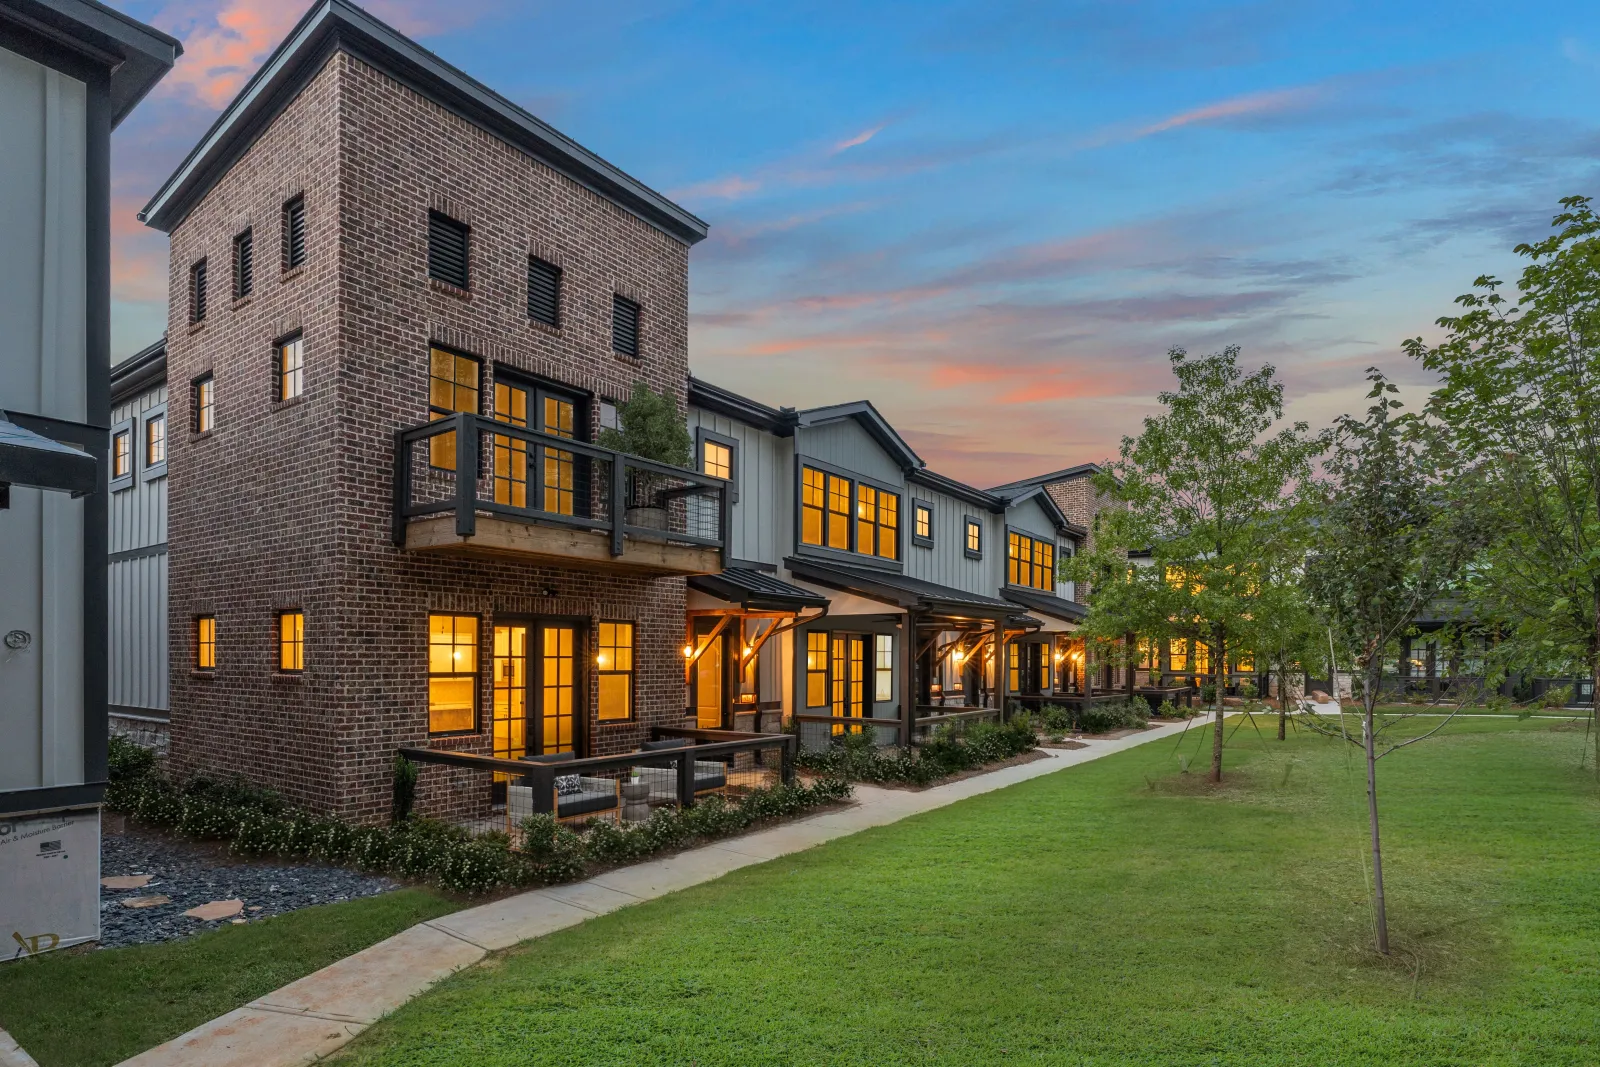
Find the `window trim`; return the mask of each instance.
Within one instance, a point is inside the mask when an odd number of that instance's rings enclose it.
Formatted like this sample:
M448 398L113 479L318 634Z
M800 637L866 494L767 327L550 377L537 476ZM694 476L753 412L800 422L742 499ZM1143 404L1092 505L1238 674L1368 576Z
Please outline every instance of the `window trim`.
M846 469L814 457L796 453L793 471L793 546L798 553L864 567L873 567L886 570L903 571L906 539L904 525L906 516L905 503L908 498L908 487L890 483ZM808 467L844 479L849 483L848 548L844 550L803 542L804 469ZM857 525L858 488L861 484L894 495L899 499L896 558L864 554L857 551ZM828 513L824 510L824 523ZM826 483L824 489L826 506Z
M195 616L193 629L194 643L193 669L200 672L211 673L215 672L217 664L217 644L216 615L212 613L203 613ZM211 662L206 664L201 650L209 643L203 639L202 627L208 620L211 624L211 638L210 642Z
M233 236L232 243L232 299L236 302L251 296L254 291L255 257L253 243L253 226L248 226ZM249 251L249 270L245 269L245 250L247 246Z
M275 647L274 664L274 672L281 675L300 676L305 674L306 641L305 610L299 607L287 607L278 609L275 613L274 642ZM283 665L284 642L283 637L283 620L290 615L298 615L300 619L300 629L298 645L300 651L298 667L287 667Z
M283 404L303 399L307 394L307 362L304 350L305 334L303 329L297 329L275 339L272 343L271 367L272 371L272 403ZM283 388L283 349L296 341L301 341L300 382L299 391L293 396L285 396Z
M167 419L167 403L163 402L148 409L140 414L139 421L138 443L135 464L140 480L146 482L166 477L172 444L171 427ZM148 423L158 418L163 421L163 458L158 464L148 464Z
M644 346L643 303L620 293L613 291L611 326L611 351L613 355L632 360L642 360ZM617 347L618 336L616 325L616 315L619 304L632 308L634 323L633 351Z
M967 559L981 560L984 555L984 522L978 517L967 513L964 517L962 543L963 553ZM969 531L975 526L978 530L978 546L975 551L970 545Z
M728 448L730 453L729 465L730 475L726 480L728 484L728 499L730 503L737 503L739 499L740 457L740 442L735 438L701 427L695 427L695 463L697 473L704 473L705 444L714 443Z
M564 281L565 269L559 264L534 252L529 252L524 280L525 286L524 312L529 321L549 329L560 331L563 325ZM533 288L532 283L535 263L543 264L554 272L554 321L547 322L533 314L532 299Z
M635 619L596 619L595 630L595 662L596 690L595 721L602 725L629 723L638 721L637 696L638 647L639 623ZM602 625L627 625L630 629L631 667L625 672L613 667L609 669L600 666L598 659L605 646L601 636ZM627 675L628 713L625 717L603 717L602 712L603 695L599 681L608 675L621 675Z
M1048 588L1042 589L1036 586L1012 582L1010 576L1010 540L1013 535L1026 538L1033 542L1035 547L1032 551L1036 551L1039 544L1049 545L1052 549L1052 577L1059 573L1059 565L1062 557L1059 542L1025 529L1007 524L1005 528L1007 544L1005 585L1011 588L1025 589L1054 596L1057 582L1052 580ZM1030 561L1030 568L1037 565Z
M191 415L190 426L192 434L210 434L216 430L216 388L214 371L207 371L192 380L190 384ZM201 421L202 405L200 401L201 390L206 384L210 385L211 400L210 407L210 425L202 428Z
M135 436L138 420L136 416L113 424L108 441L107 465L109 490L114 493L132 488L135 483L135 475L138 465L138 456ZM116 475L114 467L116 436L124 433L128 434L128 450L129 469L125 474Z
M911 498L911 512L910 541L915 546L926 548L933 548L935 543L934 532L936 516L935 506L932 502L918 498ZM929 533L925 538L917 533L917 518L920 510L926 510L929 517Z
M425 662L424 676L429 684L425 693L424 704L428 738L477 735L483 728L483 712L484 620L481 614L470 612L440 611L428 610L424 616L423 651ZM431 650L432 621L435 617L472 618L475 624L474 653L474 671L434 674L426 662ZM472 691L473 706L471 727L463 730L437 731L432 730L431 681L433 677L463 677L469 674L474 680ZM491 644L490 655L492 661L493 649ZM530 650L529 661L533 657Z
M425 272L429 282L436 282L460 292L470 292L472 279L471 258L473 241L471 224L439 210L430 208L427 213L426 222ZM436 275L433 268L433 228L435 218L461 230L463 244L461 285L454 280Z
M308 259L308 252L306 228L306 204L304 192L299 192L282 202L280 210L281 253L280 273L284 274L302 268ZM292 212L297 205L299 209L301 237L300 259L296 262L293 257L292 226Z

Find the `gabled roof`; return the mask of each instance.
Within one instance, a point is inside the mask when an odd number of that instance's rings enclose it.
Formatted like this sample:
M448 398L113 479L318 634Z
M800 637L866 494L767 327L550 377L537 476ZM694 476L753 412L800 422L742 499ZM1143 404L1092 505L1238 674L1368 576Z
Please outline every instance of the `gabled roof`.
M1087 529L1070 521L1042 484L1012 492L1003 493L998 490L990 491L1005 503L1006 508L1018 506L1030 500L1036 499L1058 530L1080 540L1085 539L1088 535Z
M0 8L0 25L14 24L110 72L109 91L112 128L116 127L168 71L183 51L180 41L93 0L7 0Z
M114 406L166 380L166 335L162 338L112 367L110 373L111 402Z
M908 473L907 478L909 482L923 486L967 502L995 513L1003 512L1007 503L1001 498L926 468L921 468Z
M825 608L830 603L826 597L783 581L753 568L728 566L721 573L691 576L688 580L690 586L726 602L736 604L748 610L798 611L804 608Z
M797 411L797 426L803 428L820 426L847 419L854 419L907 471L924 467L922 460L869 401L865 400Z
M320 69L329 54L341 49L373 66L447 110L491 133L686 244L696 243L707 235L707 223L586 149L347 0L318 0L216 120L209 130L138 216L150 226L170 233Z
M990 492L1001 494L1011 491L1045 485L1103 472L1104 468L1095 463L1086 463L1049 473L991 488Z

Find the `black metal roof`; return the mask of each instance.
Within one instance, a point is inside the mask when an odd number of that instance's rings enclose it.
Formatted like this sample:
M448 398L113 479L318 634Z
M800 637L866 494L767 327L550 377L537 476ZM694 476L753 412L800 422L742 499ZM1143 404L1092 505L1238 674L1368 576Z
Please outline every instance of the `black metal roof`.
M1086 606L1046 593L1007 586L1002 592L1006 600L1023 606L1034 612L1045 614L1064 621L1079 622L1088 616Z
M741 567L728 567L716 574L690 576L688 582L691 587L749 610L798 611L804 608L826 608L829 602L827 598L815 592L796 586L754 569Z
M0 412L0 486L16 485L65 492L80 496L94 492L99 484L98 462L91 455L9 421L5 412Z
M688 382L688 402L693 405L742 422L777 436L792 436L797 420L795 408L776 408L746 397L691 375Z
M894 572L815 560L803 557L787 557L784 563L796 577L901 607L949 615L973 615L984 618L1009 617L1016 611L1012 602L939 585Z
M321 68L327 56L340 49L350 53L441 106L535 158L675 238L692 245L706 236L708 228L704 221L580 145L347 0L318 0L253 76L138 216L151 227L168 232L176 226Z
M1101 472L1105 469L1097 463L1086 463L994 487L988 490L993 493L1002 494L1014 490L1019 490L1034 486L1041 486L1082 476Z
M113 128L119 124L170 69L184 50L178 40L94 0L7 0L0 8L0 24L11 24L110 72L109 93Z
M166 378L166 339L165 334L162 338L112 367L110 373L111 403L116 405L156 385L163 383Z

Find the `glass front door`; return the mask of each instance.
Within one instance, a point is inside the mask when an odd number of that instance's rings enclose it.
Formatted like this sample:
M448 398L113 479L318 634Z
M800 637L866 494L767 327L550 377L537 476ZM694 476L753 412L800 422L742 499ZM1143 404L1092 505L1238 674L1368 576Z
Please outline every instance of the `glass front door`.
M520 438L496 435L493 440L492 470L495 502L520 507L528 507L528 442ZM497 382L494 389L494 415L497 420L526 429L528 424L529 390L513 384Z
M865 712L865 636L858 634L834 634L832 646L832 714L836 717L846 716L857 718L863 717ZM844 733L845 725L836 723L833 727L833 733ZM859 733L863 727L851 726L850 731Z
M579 693L578 636L575 626L564 624L542 624L538 627L539 635L537 698L539 754L579 752L581 743L581 701Z
M573 452L539 446L530 449L528 442L520 438L496 435L493 440L493 479L495 503L520 507L534 507L557 515L578 515L583 491L582 465ZM496 420L522 428L531 428L556 437L579 439L580 420L579 403L571 397L511 381L496 381L494 389L494 413ZM539 479L530 498L530 472L537 472Z
M576 466L574 453L543 447L543 471L544 511L569 516L575 514ZM571 439L575 437L575 418L576 406L572 401L545 394L542 399L542 423L540 428L544 433Z

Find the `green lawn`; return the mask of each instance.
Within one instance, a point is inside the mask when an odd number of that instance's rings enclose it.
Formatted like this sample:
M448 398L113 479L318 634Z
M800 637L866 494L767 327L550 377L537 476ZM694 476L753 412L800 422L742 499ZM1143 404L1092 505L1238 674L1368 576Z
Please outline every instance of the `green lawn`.
M453 911L462 906L427 889L403 889L360 900L309 908L241 926L224 928L178 941L97 951L69 952L9 963L0 968L0 1024L44 1067L95 1067L117 1063L419 922Z
M1337 742L1300 734L1284 744L1242 728L1230 741L1228 783L1213 790L1199 774L1181 774L1171 739L737 873L711 884L594 920L463 972L360 1037L338 1062L353 1065L553 1065L1244 1064L1588 1065L1600 1062L1600 787L1577 768L1583 730L1543 721L1469 719L1381 764L1395 958L1380 963L1370 951L1360 765ZM1190 731L1185 751L1210 742Z

